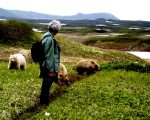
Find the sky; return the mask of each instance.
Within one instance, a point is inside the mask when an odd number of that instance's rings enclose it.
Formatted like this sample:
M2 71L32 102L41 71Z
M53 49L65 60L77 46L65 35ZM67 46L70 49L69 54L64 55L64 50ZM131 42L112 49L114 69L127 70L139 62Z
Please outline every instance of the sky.
M54 15L74 15L78 13L83 13L87 14L92 13L110 13L112 14L121 20L139 20L150 21L150 0L0 0L0 8L2 8L12 10L35 11L34 12L44 13Z

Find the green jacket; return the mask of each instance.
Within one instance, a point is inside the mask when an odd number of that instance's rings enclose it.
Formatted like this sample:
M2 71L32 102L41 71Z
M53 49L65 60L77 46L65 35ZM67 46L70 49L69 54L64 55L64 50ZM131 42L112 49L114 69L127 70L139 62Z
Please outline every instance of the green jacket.
M44 50L45 58L42 64L42 66L45 70L46 69L47 72L57 72L59 71L60 55L61 50L59 45L55 39L50 32L48 32L44 34L42 43ZM45 37L44 36L48 36L47 37L44 38Z

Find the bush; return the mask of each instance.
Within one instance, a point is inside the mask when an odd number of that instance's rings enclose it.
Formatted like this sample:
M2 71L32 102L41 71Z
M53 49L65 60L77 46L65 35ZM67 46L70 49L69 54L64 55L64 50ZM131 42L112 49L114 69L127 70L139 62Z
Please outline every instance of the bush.
M31 40L31 36L33 35L32 26L22 21L9 20L7 21L0 21L0 43L6 43L13 44L19 41L24 42L27 40Z
M114 70L123 69L129 71L145 72L149 73L150 71L150 65L148 64L142 64L131 62L111 62L113 63L106 64L102 64L101 66L101 70Z

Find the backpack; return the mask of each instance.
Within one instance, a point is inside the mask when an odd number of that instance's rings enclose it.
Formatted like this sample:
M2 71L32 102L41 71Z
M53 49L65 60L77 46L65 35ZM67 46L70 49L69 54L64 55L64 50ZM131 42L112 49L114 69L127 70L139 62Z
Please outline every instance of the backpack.
M46 36L40 41L36 41L36 42L32 44L31 51L31 55L33 62L42 62L44 59L44 49L42 44L42 40L46 37L50 35L48 35Z

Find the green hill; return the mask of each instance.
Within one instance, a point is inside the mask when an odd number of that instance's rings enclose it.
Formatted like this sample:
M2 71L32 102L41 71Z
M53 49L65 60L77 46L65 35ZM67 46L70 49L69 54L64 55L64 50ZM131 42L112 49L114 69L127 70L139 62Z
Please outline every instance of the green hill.
M21 47L11 47L4 44L0 46L0 56L2 60L0 63L1 70L0 71L0 112L1 114L0 119L21 119L36 120L40 119L53 120L60 120L64 119L73 120L77 120L88 119L92 120L99 119L142 119L146 119L150 118L149 112L150 110L150 84L149 80L150 76L149 71L150 67L149 64L142 60L125 52L118 51L112 50L106 50L90 46L83 45L79 43L75 42L68 38L64 36L58 34L57 38L62 50L61 57L61 61L66 65L71 83L71 86L61 86L61 87L54 83L50 92L50 102L49 106L41 106L39 103L39 98L41 85L41 81L38 77L39 72L39 68L38 64L35 64L30 61L27 64L27 68L25 71L7 70L8 58L2 59L3 57L8 56L10 53L19 51L19 49L26 49ZM90 76L84 75L78 75L74 68L77 61L82 59L93 59L98 62L101 67L100 71Z

